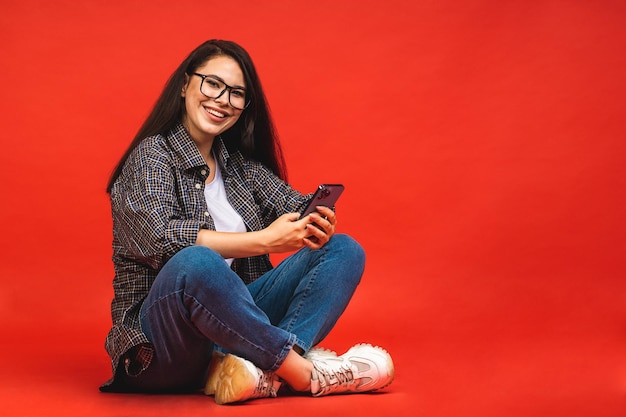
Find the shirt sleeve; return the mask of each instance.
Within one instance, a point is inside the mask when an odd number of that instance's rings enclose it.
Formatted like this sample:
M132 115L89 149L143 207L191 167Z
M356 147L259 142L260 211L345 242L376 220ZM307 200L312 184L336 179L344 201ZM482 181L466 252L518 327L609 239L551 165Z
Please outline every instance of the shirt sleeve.
M184 215L184 208L177 193L182 185L177 182L176 168L166 153L146 147L139 147L129 158L123 171L111 192L111 198L114 226L114 238L124 248L127 255L158 270L170 257L183 248L195 244L199 229L209 227L206 221L196 220Z
M303 194L293 188L288 184L282 180L266 167L259 163L255 162L250 162L250 168L248 171L248 181L251 182L254 193L255 199L260 208L263 221L266 227L280 216L286 213L302 211L311 195L312 194Z

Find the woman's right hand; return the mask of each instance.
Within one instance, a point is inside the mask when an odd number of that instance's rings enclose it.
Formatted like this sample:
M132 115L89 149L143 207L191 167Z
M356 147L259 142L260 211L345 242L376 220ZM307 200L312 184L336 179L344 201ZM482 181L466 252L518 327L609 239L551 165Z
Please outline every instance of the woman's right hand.
M205 229L201 229L198 233L196 244L208 247L216 251L225 258L241 258L272 253L281 253L295 251L307 246L316 249L323 245L310 242L314 232L306 225L311 223L310 215L299 220L300 213L288 213L281 216L266 228L259 231L235 233L227 232L221 232Z
M306 217L299 220L300 213L288 213L281 216L277 219L265 229L263 231L263 238L267 247L268 253L279 253L293 251L300 249L305 246L305 238L309 237L310 233L305 226L311 221Z

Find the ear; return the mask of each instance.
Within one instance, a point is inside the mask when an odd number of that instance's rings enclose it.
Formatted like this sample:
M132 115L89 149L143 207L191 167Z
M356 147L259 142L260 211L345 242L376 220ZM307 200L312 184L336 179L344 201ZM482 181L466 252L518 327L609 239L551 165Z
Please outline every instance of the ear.
M185 82L182 88L181 93L181 97L186 97L186 90L189 83L190 78L186 73L185 75Z

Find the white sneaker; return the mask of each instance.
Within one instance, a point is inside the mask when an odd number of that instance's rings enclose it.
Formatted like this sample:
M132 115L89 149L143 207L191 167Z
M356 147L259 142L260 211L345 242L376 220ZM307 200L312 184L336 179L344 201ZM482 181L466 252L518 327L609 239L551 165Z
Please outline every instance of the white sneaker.
M334 351L320 347L312 347L303 357L311 361L318 360L322 360L331 357L337 357L337 355Z
M263 371L255 366L252 362L231 354L224 355L218 352L215 352L209 369L209 373L204 391L206 395L214 395L216 403L221 405L235 402L239 402L251 399L258 398L276 397L277 392L281 385L281 382L277 376L270 372Z
M393 381L395 372L393 362L389 354L384 349L367 344L359 344L354 346L343 355L336 357L329 355L319 355L312 360L314 367L311 382L311 392L314 397L336 394L370 392L386 387Z

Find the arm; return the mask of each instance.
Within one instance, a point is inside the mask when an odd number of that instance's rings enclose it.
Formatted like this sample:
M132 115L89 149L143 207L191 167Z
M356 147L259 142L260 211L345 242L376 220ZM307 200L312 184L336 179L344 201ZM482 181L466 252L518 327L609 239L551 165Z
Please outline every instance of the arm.
M240 258L261 255L271 253L281 253L299 249L306 245L304 241L308 234L306 230L307 219L298 220L298 213L287 213L276 220L268 227L263 230L240 233L229 233L203 229L198 232L196 244L206 246L218 252L225 258Z
M198 232L196 244L206 246L221 254L225 258L240 258L271 253L280 253L294 251L306 246L312 249L318 249L325 245L335 232L336 222L336 215L331 209L324 207L319 207L320 213L315 213L299 220L299 213L288 213L283 215L266 228L258 231L239 233L229 233L203 229ZM311 223L318 224L318 228Z
M201 215L191 216L189 209L202 196L191 192L179 192L184 189L179 172L174 165L166 148L156 140L140 145L127 161L127 165L111 191L111 201L114 226L113 231L115 239L123 249L124 255L157 270L180 249L194 244L199 230L210 226Z
M311 196L302 194L280 179L260 163L252 161L242 162L239 169L232 172L233 178L239 179L227 187L234 209L249 219L248 223L252 228L255 224L258 229L244 233L225 233L208 230L199 230L195 244L206 246L216 251L226 258L242 258L273 253L279 253L297 250L305 246L315 249L322 247L330 238L334 232L336 218L331 209L323 216L328 218L323 220L321 215L315 214L299 220L299 212L306 204ZM322 229L306 226L314 222L320 225Z

